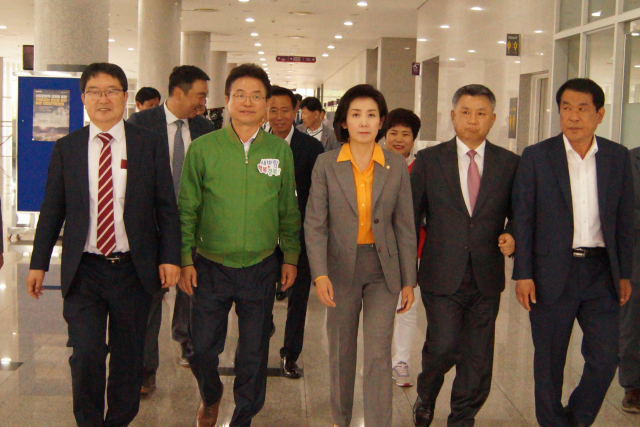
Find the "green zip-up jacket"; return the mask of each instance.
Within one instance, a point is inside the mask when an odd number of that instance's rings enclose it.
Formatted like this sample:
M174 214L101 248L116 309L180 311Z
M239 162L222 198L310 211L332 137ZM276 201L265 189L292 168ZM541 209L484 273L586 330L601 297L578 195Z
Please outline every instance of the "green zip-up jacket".
M180 215L182 236L182 266L192 265L192 248L196 246L198 254L210 260L232 268L247 267L258 263L271 254L279 243L284 255L284 263L296 265L301 250L299 236L301 221L297 202L293 155L290 148L285 141L260 129L247 154L242 143L230 124L224 128L198 138L191 143L184 161L178 202Z

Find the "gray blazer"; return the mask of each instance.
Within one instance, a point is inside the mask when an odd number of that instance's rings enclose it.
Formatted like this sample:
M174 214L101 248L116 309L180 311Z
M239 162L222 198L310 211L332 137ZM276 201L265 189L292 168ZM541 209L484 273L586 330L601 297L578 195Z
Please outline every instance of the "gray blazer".
M312 182L304 226L308 256L313 280L321 276L328 276L335 287L352 282L356 269L358 226L358 215L356 189L351 162L337 162L340 149L319 155L312 174ZM384 150L385 166L375 163L372 196L372 228L379 257L389 290L396 295L403 286L416 286L417 243L414 227L411 185L406 162L401 155Z
M634 248L633 267L631 279L632 283L636 284L640 284L640 147L630 150L634 182L635 201L634 208Z
M334 131L331 127L328 127L323 125L323 129L320 142L321 142L324 148L325 152L331 151L342 147L342 143L338 141ZM300 132L306 133L307 127L303 124L301 124L296 127Z

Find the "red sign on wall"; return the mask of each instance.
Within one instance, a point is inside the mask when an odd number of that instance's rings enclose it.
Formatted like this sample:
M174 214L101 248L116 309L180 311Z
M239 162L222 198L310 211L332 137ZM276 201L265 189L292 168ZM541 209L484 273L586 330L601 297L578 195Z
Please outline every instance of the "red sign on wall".
M313 57L293 56L277 56L276 59L277 62L287 62L308 63L315 63L317 58Z

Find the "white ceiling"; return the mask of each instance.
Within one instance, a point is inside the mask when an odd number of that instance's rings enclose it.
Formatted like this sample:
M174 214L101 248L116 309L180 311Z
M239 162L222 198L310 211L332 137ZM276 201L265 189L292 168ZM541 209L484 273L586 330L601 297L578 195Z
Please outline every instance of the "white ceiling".
M245 2L234 0L183 0L182 31L211 31L211 50L228 51L228 62L259 62L265 57L273 83L286 85L287 80L289 87L316 87L365 49L376 47L379 37L417 37L417 10L426 0L367 0L368 7L357 6L358 0L252 0ZM110 0L111 8L109 38L116 40L110 44L109 60L122 66L131 78L137 77L137 0ZM34 43L34 10L33 1L0 0L0 26L7 26L6 30L0 30L0 56L21 62L21 45ZM317 64L299 64L275 63L276 55L316 56ZM290 12L311 12L311 15L301 16ZM353 21L353 26L345 26L344 21ZM216 9L214 13L195 9ZM249 17L256 20L251 23L244 21ZM250 36L252 32L259 33L257 37ZM342 35L343 39L335 39L335 35ZM255 47L254 43L261 43L262 47ZM327 49L332 44L335 49ZM265 55L257 55L262 50Z

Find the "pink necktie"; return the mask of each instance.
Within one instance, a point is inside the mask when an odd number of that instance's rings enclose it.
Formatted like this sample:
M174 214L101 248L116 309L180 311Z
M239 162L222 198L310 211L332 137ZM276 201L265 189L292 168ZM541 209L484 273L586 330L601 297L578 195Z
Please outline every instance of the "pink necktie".
M470 158L470 162L468 170L467 182L469 195L470 209L470 213L472 216L474 209L475 205L479 192L481 179L479 171L478 166L474 158L477 153L473 150L471 150L466 153Z
M97 247L105 256L109 256L116 247L113 199L112 162L110 142L113 137L107 133L101 133L97 136L102 141L103 145L100 156L99 167L98 213L97 230Z

